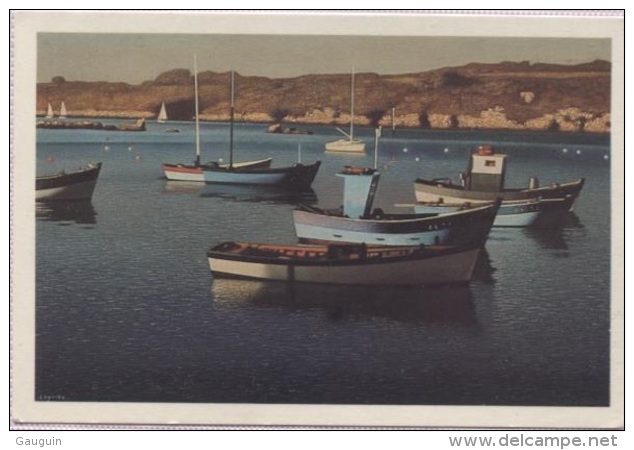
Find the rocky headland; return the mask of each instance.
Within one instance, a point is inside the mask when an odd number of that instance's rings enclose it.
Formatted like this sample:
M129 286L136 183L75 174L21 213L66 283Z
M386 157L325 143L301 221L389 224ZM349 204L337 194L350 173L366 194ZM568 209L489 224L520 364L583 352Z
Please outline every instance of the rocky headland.
M505 62L497 64L471 64L419 73L396 75L380 75L372 73L357 73L355 79L355 124L373 126L391 126L394 107L396 127L440 129L489 129L606 133L610 131L610 62L595 61L591 63L575 65L533 64L526 62ZM44 115L49 102L57 109L63 100L71 117L156 118L163 101L171 120L192 120L194 112L193 75L186 69L173 69L139 85L120 83L70 81L55 76L49 83L37 83L37 115ZM348 125L350 118L350 74L312 75L281 79L236 75L235 120L247 122L297 124ZM199 72L200 119L210 121L229 121L230 73Z

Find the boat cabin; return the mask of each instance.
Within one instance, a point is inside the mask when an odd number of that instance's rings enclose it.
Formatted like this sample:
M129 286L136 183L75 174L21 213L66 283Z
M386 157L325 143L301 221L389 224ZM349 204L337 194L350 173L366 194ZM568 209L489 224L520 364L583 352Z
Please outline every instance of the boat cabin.
M380 173L374 169L347 166L336 176L344 177L343 215L352 218L363 218L370 216L373 201L378 185Z
M504 190L504 180L506 169L506 155L502 154L496 154L493 148L487 145L481 145L472 155L467 172L462 174L463 187L467 190L493 192L498 192Z

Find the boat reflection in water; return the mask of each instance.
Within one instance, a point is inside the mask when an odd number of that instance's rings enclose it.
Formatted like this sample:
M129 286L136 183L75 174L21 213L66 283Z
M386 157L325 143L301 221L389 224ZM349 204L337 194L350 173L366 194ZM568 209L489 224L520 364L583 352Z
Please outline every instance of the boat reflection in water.
M85 224L97 224L96 218L97 214L91 200L86 201L62 201L43 203L36 203L36 218L40 220L68 223Z
M198 196L203 189L204 185L199 182L191 181L171 181L167 180L169 181L165 181L162 191L163 194L178 194L185 195Z
M238 185L202 184L198 182L174 181L166 181L163 186L162 193L172 195L185 195L209 198L217 198L235 201L246 202L258 202L283 203L295 205L299 203L310 204L315 204L319 201L316 194L312 189L305 191L290 191L282 188L271 186L244 186Z
M230 200L245 202L264 202L293 204L302 203L313 204L317 203L318 199L315 191L311 189L294 191L274 186L257 186L235 185L207 184L201 189L199 194L201 197L220 198Z
M399 322L464 327L477 327L477 320L471 292L468 286L411 287L350 286L276 282L265 282L250 280L224 279L213 279L211 290L214 304L222 309L275 308L294 313L303 311L323 313L330 320L359 320L380 318Z
M208 184L202 184L198 182L174 181L167 180L164 184L162 191L163 194L175 194L195 196L209 198L218 198L237 201L250 202L260 202L285 203L294 204L302 202L303 203L313 204L317 202L317 196L314 190L300 191L292 192L285 189L273 186L254 186L232 185Z
M522 230L523 233L538 244L542 249L559 250L568 250L568 245L566 241L566 230L581 229L583 227L577 215L573 212L566 212L566 214L560 218L560 220L556 226L527 229Z
M557 210L547 211L547 214L542 214L534 224L532 228L535 229L551 229L574 228L581 228L582 226L578 218L574 212L570 211Z
M496 281L493 275L497 269L493 267L489 254L484 246L479 253L475 268L473 273L472 280L486 284L494 284Z

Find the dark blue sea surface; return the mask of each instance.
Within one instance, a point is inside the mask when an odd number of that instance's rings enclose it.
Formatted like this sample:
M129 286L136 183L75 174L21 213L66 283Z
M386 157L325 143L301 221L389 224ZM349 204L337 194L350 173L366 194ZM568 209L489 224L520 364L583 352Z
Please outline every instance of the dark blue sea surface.
M342 287L212 279L206 259L207 248L223 240L242 240L282 243L296 243L291 213L298 202L336 208L342 201L342 180L334 175L344 165L373 165L373 129L357 129L369 148L366 157L324 154L324 144L338 136L332 127L312 127L313 135L267 135L265 125L243 124L236 125L235 161L273 157L275 166L304 162L323 161L312 192L302 193L259 188L211 186L165 181L160 168L162 162L191 162L194 158L193 123L149 124L146 133L76 130L37 130L37 170L39 174L75 169L89 161L104 163L92 202L37 207L36 304L36 398L66 401L345 404L514 405L604 406L609 404L610 326L610 148L608 137L576 134L411 131L384 132L379 154L380 184L374 205L393 212L395 203L412 203L414 178L454 177L466 168L469 152L481 144L490 144L509 156L507 186L526 186L533 175L543 184L585 177L586 183L573 211L557 229L494 229L469 287L401 288ZM203 123L202 128L202 161L228 157L228 123ZM166 128L178 128L181 133L165 133Z

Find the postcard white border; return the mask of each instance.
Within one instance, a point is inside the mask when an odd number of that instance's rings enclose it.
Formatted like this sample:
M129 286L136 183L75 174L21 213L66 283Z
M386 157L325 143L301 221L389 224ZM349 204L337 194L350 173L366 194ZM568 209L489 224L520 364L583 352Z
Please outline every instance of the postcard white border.
M624 426L623 344L624 306L623 200L624 128L624 17L530 16L430 14L324 13L231 14L156 12L47 12L16 12L13 18L15 55L12 152L14 168L11 178L13 184L12 281L12 419L16 425L34 424L187 425L323 426L469 428L594 428L617 429ZM358 35L425 36L551 37L612 38L613 77L611 162L612 166L612 269L611 407L401 406L213 404L181 404L38 402L34 401L35 289L35 225L33 180L35 176L35 136L34 132L37 32L133 33Z

